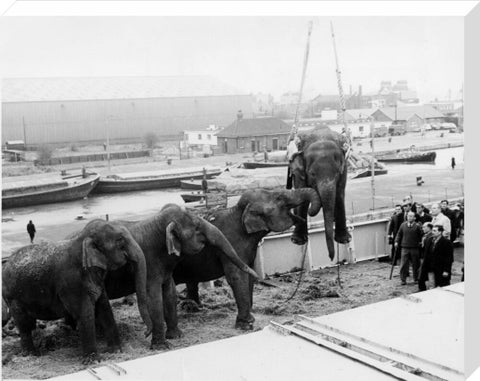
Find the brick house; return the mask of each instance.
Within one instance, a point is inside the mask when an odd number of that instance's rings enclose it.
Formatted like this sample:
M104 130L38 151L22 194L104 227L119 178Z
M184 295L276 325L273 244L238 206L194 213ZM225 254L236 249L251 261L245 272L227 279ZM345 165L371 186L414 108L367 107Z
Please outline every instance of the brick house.
M291 128L286 122L274 117L265 117L249 119L244 119L240 111L235 121L227 127L217 134L217 141L222 153L227 153L262 152L265 148L268 152L282 149L286 149L287 141Z

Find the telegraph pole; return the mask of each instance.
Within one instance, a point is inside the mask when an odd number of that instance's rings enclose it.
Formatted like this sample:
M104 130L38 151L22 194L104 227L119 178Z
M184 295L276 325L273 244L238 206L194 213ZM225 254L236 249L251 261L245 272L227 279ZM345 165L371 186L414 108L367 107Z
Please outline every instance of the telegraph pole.
M371 163L371 183L372 203L372 209L375 210L375 166L374 145L374 132L375 126L373 118L372 117L370 126L371 136L371 147L372 151L371 156L372 154Z
M109 123L112 117L111 115L108 115L105 121L106 137L106 144L107 154L108 170L110 173L111 168L110 157L109 135Z

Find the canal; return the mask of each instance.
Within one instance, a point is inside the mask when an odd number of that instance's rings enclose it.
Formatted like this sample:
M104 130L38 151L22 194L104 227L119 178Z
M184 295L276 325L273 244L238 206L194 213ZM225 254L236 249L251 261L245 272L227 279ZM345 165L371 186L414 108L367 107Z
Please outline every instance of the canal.
M27 222L32 219L37 228L37 238L59 240L67 234L80 228L91 218L104 218L108 214L110 219L137 219L155 212L168 203L184 204L180 194L185 191L178 189L167 189L127 193L95 195L83 200L70 202L10 209L2 211L2 256L7 255L14 248L28 243L26 229ZM351 215L366 212L372 209L391 207L407 194L412 194L416 201L425 202L446 198L463 197L463 146L449 149L437 150L437 157L434 164L391 164L387 166L389 174L375 177L374 188L375 198L372 197L372 188L371 177L348 181L346 195L346 203L347 215ZM456 158L457 168L453 171L450 166L451 156ZM421 176L425 183L420 188L416 184L416 176ZM77 216L83 216L83 220L78 220ZM314 219L322 219L321 214Z

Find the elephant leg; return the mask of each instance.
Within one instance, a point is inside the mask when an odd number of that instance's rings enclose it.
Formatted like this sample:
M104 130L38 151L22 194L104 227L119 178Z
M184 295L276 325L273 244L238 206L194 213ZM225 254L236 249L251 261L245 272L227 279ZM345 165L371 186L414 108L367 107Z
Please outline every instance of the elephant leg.
M345 199L346 175L346 168L337 185L335 203L334 217L335 219L335 235L334 237L335 241L343 244L347 243L351 240L351 236L347 229L346 222Z
M32 332L36 327L36 319L30 316L27 312L21 305L20 302L12 301L10 305L11 313L16 326L19 332L20 336L22 352L26 355L31 354L35 355L39 355L39 351L35 348L32 337Z
M198 283L194 283L196 282L192 283L186 283L187 291L187 298L192 300L194 301L200 306L202 305L200 300L199 297L199 292Z
M69 326L72 330L75 330L77 326L77 322L73 316L70 313L66 312L65 311L65 316L64 318L65 324Z
M249 275L242 272L232 265L228 263L224 262L225 277L226 277L228 283L232 289L238 310L235 327L244 330L252 330L255 319L251 313L252 298L250 294Z
M84 357L82 363L85 364L89 364L94 362L100 360L97 351L95 324L95 302L86 292L82 297L80 312L80 317L78 321L78 326L81 342L83 354Z
M164 350L170 348L170 344L166 340L164 322L164 314L162 282L159 276L154 280L149 280L148 287L148 302L149 312L152 322L152 331L151 350Z
M121 351L121 345L120 338L117 325L114 318L110 303L107 296L105 291L103 291L102 294L96 303L96 310L99 324L102 328L107 340L107 351L112 352L117 352Z
M167 328L166 333L166 339L174 339L182 337L183 335L182 331L178 328L177 305L177 294L175 285L173 277L169 277L169 279L164 283L163 290L164 311L165 315L165 320Z
M308 227L307 223L308 203L307 204L303 204L296 209L296 214L306 222L300 222L295 224L295 228L293 233L291 237L291 241L297 245L301 245L305 244L308 240Z

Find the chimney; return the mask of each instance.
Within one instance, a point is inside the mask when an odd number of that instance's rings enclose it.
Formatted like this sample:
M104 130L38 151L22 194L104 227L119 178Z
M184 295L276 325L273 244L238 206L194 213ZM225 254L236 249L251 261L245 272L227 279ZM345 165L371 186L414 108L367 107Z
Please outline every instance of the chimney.
M243 114L242 110L238 110L237 115L237 120L239 120L243 119Z

